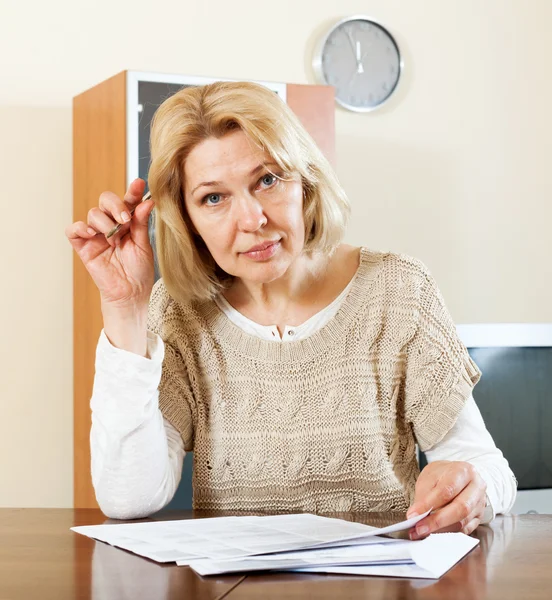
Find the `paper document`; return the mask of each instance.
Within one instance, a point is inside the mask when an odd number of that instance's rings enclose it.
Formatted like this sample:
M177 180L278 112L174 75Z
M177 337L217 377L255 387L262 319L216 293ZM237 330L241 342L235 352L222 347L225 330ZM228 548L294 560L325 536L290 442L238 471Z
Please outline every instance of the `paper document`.
M247 571L274 570L286 570L307 567L364 565L368 563L401 564L413 562L411 556L404 541L400 540L381 538L375 536L369 544L340 547L277 553L223 560L211 559L204 559L193 561L189 564L199 575L207 575Z
M479 540L462 533L440 533L432 534L426 539L418 541L405 541L410 547L412 563L401 565L377 565L373 564L361 566L308 567L294 570L308 572L398 577L433 579L439 579L473 549L479 544Z
M434 534L421 541L399 540L380 538L375 538L375 543L319 550L309 550L223 560L198 560L190 562L190 567L202 576L230 573L275 570L296 570L312 572L339 573L424 578L439 578L478 544L478 540L460 533L452 534Z
M362 544L371 540L376 536L408 529L427 515L430 511L418 517L380 529L363 524L309 514L298 514L266 516L220 517L201 519L145 522L72 527L72 531L132 552L159 562L177 562L180 566L201 558L220 559L238 558L270 553Z

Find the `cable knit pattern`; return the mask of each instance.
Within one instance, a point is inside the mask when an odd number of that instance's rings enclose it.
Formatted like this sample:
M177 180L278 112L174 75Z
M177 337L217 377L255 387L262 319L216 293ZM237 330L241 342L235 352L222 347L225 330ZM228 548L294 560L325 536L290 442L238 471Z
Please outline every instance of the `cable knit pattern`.
M405 511L413 500L415 482L419 473L415 453L416 438L423 451L430 448L450 430L481 374L458 337L438 289L424 264L404 255L373 252L363 248L359 267L343 303L333 319L311 336L296 342L269 342L243 332L211 301L182 305L170 298L161 279L156 284L152 294L148 328L164 339L165 354L159 391L159 406L165 418L179 430L187 450L194 450L194 507L200 509L303 511Z

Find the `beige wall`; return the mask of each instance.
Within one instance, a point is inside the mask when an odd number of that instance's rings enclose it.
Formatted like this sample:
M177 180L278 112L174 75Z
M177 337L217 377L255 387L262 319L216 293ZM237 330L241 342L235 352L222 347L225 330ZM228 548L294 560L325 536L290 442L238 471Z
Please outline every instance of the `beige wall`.
M324 27L345 15L363 13L378 18L395 32L405 56L405 72L398 96L385 109L365 116L337 110L338 174L353 203L354 218L347 236L352 243L405 252L422 258L433 270L457 322L508 321L552 321L551 243L551 190L552 88L548 66L552 43L548 30L552 15L552 3L547 0L319 0L266 3L250 0L197 2L95 1L86 8L68 0L53 0L47 3L10 3L2 7L3 34L0 38L0 164L4 225L0 243L3 285L0 300L2 319L0 398L0 506L69 507L72 503L72 296L71 250L62 233L72 216L71 177L71 97L121 70L127 69L306 83L314 81L305 56Z

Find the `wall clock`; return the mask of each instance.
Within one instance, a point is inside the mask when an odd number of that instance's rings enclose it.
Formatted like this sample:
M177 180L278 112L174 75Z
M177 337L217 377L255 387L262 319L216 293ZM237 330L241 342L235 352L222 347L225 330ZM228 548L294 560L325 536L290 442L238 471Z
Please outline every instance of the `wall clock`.
M397 43L392 35L384 26L370 18L363 16L353 16L344 19L335 24L320 42L313 58L313 66L319 83L335 87L335 97L338 104L347 109L358 112L369 112L379 107L387 101L397 87L403 67L403 62Z

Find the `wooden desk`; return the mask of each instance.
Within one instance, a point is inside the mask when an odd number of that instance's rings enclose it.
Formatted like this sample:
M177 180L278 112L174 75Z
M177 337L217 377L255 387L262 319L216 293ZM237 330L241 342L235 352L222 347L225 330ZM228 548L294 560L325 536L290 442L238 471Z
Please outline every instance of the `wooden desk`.
M319 600L340 598L401 599L494 599L499 600L552 599L552 515L531 515L498 517L491 527L480 527L476 533L482 543L438 582L429 581L328 575L280 574L202 578L186 567L159 564L69 531L70 526L112 522L95 509L0 509L0 600L48 600L83 599L106 600L121 598L163 600L175 598L215 600L259 600L313 598ZM379 526L401 519L403 515L381 515L373 514L334 515ZM156 515L155 520L211 516L215 513L163 512Z

